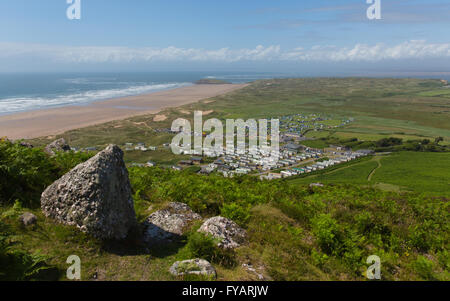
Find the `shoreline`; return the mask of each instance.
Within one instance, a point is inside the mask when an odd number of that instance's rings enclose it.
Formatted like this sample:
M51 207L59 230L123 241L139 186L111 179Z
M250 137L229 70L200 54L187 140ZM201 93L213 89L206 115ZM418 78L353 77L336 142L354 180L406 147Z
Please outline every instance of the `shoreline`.
M205 85L195 85L139 95L108 99L94 102L84 105L76 105L47 109L29 111L0 116L0 137L7 137L12 140L29 139L47 136L59 135L67 131L112 121L119 120L141 115L151 114L155 114L167 108L176 107L221 95L246 87L249 84L221 84L215 85L207 84Z

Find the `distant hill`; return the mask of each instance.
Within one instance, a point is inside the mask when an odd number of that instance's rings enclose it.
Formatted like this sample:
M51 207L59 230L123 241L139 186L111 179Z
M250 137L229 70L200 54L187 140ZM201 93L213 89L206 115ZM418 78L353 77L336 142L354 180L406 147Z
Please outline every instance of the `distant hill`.
M195 84L230 84L232 83L223 80L213 79L201 79L197 81L196 80Z

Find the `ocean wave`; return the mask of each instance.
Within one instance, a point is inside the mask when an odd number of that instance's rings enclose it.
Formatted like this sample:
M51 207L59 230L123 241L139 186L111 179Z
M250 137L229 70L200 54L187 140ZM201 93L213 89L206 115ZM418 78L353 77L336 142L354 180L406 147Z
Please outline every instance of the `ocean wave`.
M76 93L42 97L37 96L35 97L30 96L0 99L0 114L8 114L18 112L55 107L70 105L81 105L100 100L104 100L113 98L130 96L176 88L193 85L190 83L168 83L164 84L136 85L123 88L83 91Z

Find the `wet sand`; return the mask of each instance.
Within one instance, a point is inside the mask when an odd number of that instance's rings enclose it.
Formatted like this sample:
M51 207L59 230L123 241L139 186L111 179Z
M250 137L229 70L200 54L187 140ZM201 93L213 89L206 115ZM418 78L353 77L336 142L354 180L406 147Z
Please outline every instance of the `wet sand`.
M3 116L0 116L0 137L7 137L12 140L21 139L27 139L45 136L61 134L69 130L90 126L107 122L145 114L155 114L166 108L180 106L185 104L197 102L201 100L220 95L245 87L247 84L225 84L223 85L196 85L170 90L161 91L148 94L113 99L95 102L87 105L71 106L49 109L32 111Z

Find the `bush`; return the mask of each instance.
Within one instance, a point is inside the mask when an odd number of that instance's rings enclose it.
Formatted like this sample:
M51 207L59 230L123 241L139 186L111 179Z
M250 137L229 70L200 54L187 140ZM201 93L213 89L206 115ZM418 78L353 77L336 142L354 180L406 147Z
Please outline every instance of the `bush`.
M332 218L329 214L321 214L313 219L312 222L313 233L314 233L322 250L328 254L338 254L342 244L342 240L341 233L339 229L337 221Z
M198 232L195 232L188 236L188 242L186 246L187 250L188 250L190 255L194 258L200 258L210 260L214 258L216 254L217 250L217 244L220 240L215 239L211 236L203 234Z
M434 263L423 256L419 255L412 265L414 269L422 278L426 280L431 280L433 281L437 280L434 273Z
M380 147L388 147L392 146L401 145L403 142L404 141L400 138L391 137L389 138L385 138L381 139L376 142L376 145Z
M57 280L60 272L54 267L50 266L46 263L47 257L37 252L33 254L29 254L21 250L13 249L13 244L10 238L11 235L8 228L0 220L0 281L12 281L35 280Z
M326 254L341 258L353 272L357 272L363 263L362 261L363 251L360 246L361 239L357 233L357 231L348 227L340 226L337 221L328 214L321 214L312 220L312 230L318 240L318 243L321 248Z
M40 195L48 186L78 164L85 161L90 158L93 154L67 152L69 153L58 153L55 157L50 157L40 149L24 147L19 142L13 143L2 140L0 143L0 205L12 204L16 200L20 200L24 206L31 207L36 207L40 205Z
M232 220L241 226L245 227L247 225L251 215L250 212L251 207L250 205L240 204L236 202L232 202L234 203L224 204L221 210L221 215Z
M197 232L192 232L188 237L188 241L186 245L186 249L190 258L198 258L207 260L214 263L220 264L224 266L233 266L235 263L234 255L233 251L223 249L217 246L220 241L220 239L213 238L212 236Z
M52 163L54 164L58 171L58 175L63 175L68 172L72 169L79 164L84 162L90 159L93 155L93 153L80 152L76 153L72 151L68 152L58 152L55 156L51 158Z
M40 150L36 149L32 149L24 147L17 143L14 144L8 141L0 142L0 200L1 204L10 204L17 199L21 200L27 206L36 205L36 201L44 189L54 181L57 171L55 167L51 162L46 154Z

